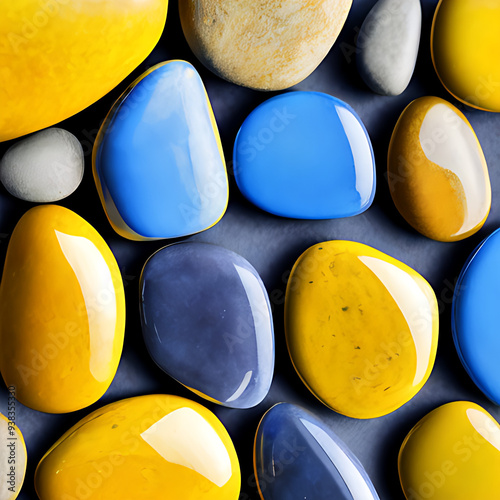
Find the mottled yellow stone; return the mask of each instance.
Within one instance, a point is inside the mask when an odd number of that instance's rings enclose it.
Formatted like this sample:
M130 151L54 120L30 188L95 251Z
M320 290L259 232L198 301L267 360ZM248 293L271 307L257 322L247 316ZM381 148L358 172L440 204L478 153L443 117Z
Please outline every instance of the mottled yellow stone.
M361 243L345 241L328 241L309 248L296 262L287 286L285 308L285 328L288 347L292 361L301 379L318 399L339 413L356 418L375 418L394 411L411 399L424 385L432 370L436 353L438 337L438 314L436 297L430 285L415 271L390 256Z
M183 31L192 50L204 65L223 78L239 85L261 90L278 90L290 87L302 81L314 71L330 50L343 26L352 4L351 0L178 0Z

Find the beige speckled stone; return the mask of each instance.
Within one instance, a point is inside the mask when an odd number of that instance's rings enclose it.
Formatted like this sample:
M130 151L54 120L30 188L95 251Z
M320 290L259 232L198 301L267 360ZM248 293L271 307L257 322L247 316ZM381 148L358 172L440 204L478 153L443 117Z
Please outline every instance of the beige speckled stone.
M183 30L190 47L203 64L219 76L236 84L260 90L281 90L299 83L313 72L330 50L344 24L353 0L179 0L179 9Z

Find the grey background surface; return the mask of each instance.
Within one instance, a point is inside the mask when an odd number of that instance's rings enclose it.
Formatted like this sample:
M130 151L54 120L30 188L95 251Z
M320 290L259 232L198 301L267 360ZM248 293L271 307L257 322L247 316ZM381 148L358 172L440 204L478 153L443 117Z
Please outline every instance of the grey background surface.
M90 153L99 125L115 100L132 80L153 64L170 59L186 59L195 65L205 82L219 126L229 167L234 139L243 120L254 107L273 95L241 88L221 80L202 67L191 52L181 32L176 0L171 0L164 35L148 59L121 84L97 103L59 125L74 133L82 142L86 156L86 169L83 183L75 193L60 203L81 215L101 233L112 249L123 272L127 302L127 326L123 356L115 379L105 396L90 408L67 415L42 414L17 404L17 421L26 439L29 456L29 465L21 499L34 499L33 474L39 459L60 435L84 416L99 407L122 398L151 393L177 394L199 401L215 412L226 426L234 441L242 467L242 500L258 500L252 469L252 445L259 419L275 402L284 401L300 404L325 420L361 460L383 500L403 500L397 473L397 454L404 437L418 420L439 405L456 400L468 400L479 403L500 420L500 408L490 403L474 385L462 367L453 345L450 327L450 310L454 284L467 257L480 241L500 226L500 116L471 109L457 103L442 87L432 67L429 48L431 21L438 0L421 0L424 14L422 41L415 75L409 87L401 96L388 98L375 95L363 84L356 70L354 49L356 36L365 17L376 0L355 0L346 24L335 46L317 70L296 89L327 92L349 103L362 118L372 139L377 161L378 186L374 204L365 214L349 219L322 221L301 221L278 218L261 211L243 199L231 177L229 207L221 222L211 229L195 236L191 240L215 243L239 253L251 262L261 275L273 302L276 342L276 371L271 391L263 403L251 410L226 409L203 401L164 374L149 357L142 339L138 311L138 278L145 259L168 242L143 243L126 241L114 233L104 215L92 178ZM366 243L401 260L421 273L433 286L439 301L441 316L440 340L435 368L425 387L412 401L388 416L368 421L355 420L336 414L317 401L301 383L289 360L283 333L283 299L288 273L299 255L311 245L330 239L346 239ZM483 147L490 171L493 193L492 211L483 229L467 240L455 243L434 242L413 231L404 221L393 206L384 176L388 143L397 118L409 101L424 95L440 96L459 106L471 122ZM0 262L4 259L9 237L20 216L34 205L13 198L0 187ZM0 390L0 411L5 412L7 392L3 384ZM1 155L11 143L2 143L0 149Z

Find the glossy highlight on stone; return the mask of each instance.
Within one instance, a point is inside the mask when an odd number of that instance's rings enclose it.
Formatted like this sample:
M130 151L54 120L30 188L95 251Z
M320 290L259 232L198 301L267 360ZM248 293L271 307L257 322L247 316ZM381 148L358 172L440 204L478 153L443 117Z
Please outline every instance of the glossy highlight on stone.
M470 106L487 111L500 112L500 67L497 62L500 49L499 27L500 23L500 3L496 0L441 0L436 9L432 28L431 47L433 62L438 76L445 87L455 98Z
M500 338L499 334L500 316L500 230L496 230L477 247L464 266L455 287L452 310L452 328L455 345L460 358L465 368L473 380L485 395L496 404L500 405L500 373L498 367L500 356Z
M168 0L16 0L3 4L0 19L0 100L2 104L0 112L0 141L12 139L53 125L81 111L102 97L119 83L146 58L158 41L165 25Z
M296 499L319 500L331 499L340 500L379 500L377 493L362 465L347 447L330 428L312 414L298 406L287 403L280 403L271 408L262 418L257 431L254 450L254 466L261 500L275 500Z
M416 395L426 382L433 368L438 343L438 313L436 297L430 285L415 271L401 262L369 246L350 241L328 241L309 247L296 262L287 285L285 308L285 331L290 356L300 378L317 398L330 408L346 416L363 419L376 418L396 410Z
M261 90L281 90L299 83L312 73L329 52L343 26L352 5L352 0L269 0L257 2L253 0L179 0L179 10L183 31L192 50L202 63L220 77L239 85Z
M125 321L125 305L122 278L114 256L105 242L93 227L72 211L55 205L46 205L32 208L18 222L10 239L0 289L0 369L6 385L15 387L17 400L30 408L49 413L61 413L75 411L95 403L106 391L114 378L122 352Z
M22 433L12 420L10 420L4 415L0 413L0 472L2 476L0 494L0 500L15 500L18 496L24 481L27 463L27 454L25 442ZM16 418L15 411L11 409L12 414L10 418Z
M134 240L151 240L187 236L210 228L222 218L228 202L228 183L223 152L215 119L202 80L192 65L186 62L176 60L159 64L148 70L129 87L113 106L99 132L93 151L93 171L100 198L112 227L122 236Z
M194 242L186 242L167 246L155 253L145 264L141 277L141 317L143 333L148 351L159 367L175 379L204 398L232 408L250 408L260 403L268 393L272 380L274 368L274 338L272 316L268 295L260 277L250 263L236 253L216 245Z
M455 241L464 239L480 230L490 213L492 194L487 164L482 149L474 131L464 115L450 103L437 97L422 97L412 102L403 112L397 123L391 139L388 156L388 178L390 191L396 207L409 224L425 236L440 241Z
M234 148L234 174L239 188L245 197L260 208L278 216L302 219L328 219L354 216L367 210L373 201L375 190L375 160L369 136L361 120L350 106L336 98L324 93L296 91L283 94L268 100L255 109L246 119L237 136Z
M401 484L407 500L460 500L483 499L493 500L497 498L500 490L500 427L493 417L481 407L474 403L462 401L457 401L441 406L427 415L410 431L401 448L398 461Z
M216 500L237 500L240 492L240 471L238 459L232 442L225 428L213 413L197 403L181 397L165 395L148 395L118 401L97 410L84 418L69 430L52 446L39 463L35 476L35 487L40 500L45 500L90 498L94 500L152 499L177 500L183 499Z

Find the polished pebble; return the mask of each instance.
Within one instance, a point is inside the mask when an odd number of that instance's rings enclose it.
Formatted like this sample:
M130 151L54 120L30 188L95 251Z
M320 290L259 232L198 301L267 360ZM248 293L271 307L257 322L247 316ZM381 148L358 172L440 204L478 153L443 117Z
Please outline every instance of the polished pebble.
M242 257L227 249L211 244L187 242L168 246L155 253L145 264L141 277L141 316L143 333L147 348L154 361L167 373L184 385L203 397L229 407L238 408L248 408L259 404L269 392L274 370L274 339L272 317L269 300L266 290L256 270Z
M483 241L466 262L455 287L452 310L452 328L455 345L463 365L476 384L488 398L500 406L500 373L498 367L500 356L500 338L499 334L500 316L500 229L496 231Z
M111 90L142 62L156 45L164 28L167 10L167 0L122 0L118 1L102 0L16 0L3 4L0 19L0 100L2 104L0 115L0 141L12 139L53 125L79 112L99 99Z
M360 462L328 426L309 412L296 405L285 403L280 403L271 408L263 417L258 428L254 448L254 456L255 472L261 500L291 500L296 499L319 500L331 499L340 500L380 500L374 487Z
M46 205L33 208L26 213L17 224L9 242L0 290L0 369L6 385L15 387L17 400L35 410L52 413L61 413L75 411L95 403L106 391L114 378L120 359L124 340L125 306L123 284L119 268L109 247L93 227L72 211L55 205Z
M352 0L268 0L264 2L251 0L179 0L179 8L183 31L192 50L202 63L219 76L233 83L260 90L278 90L290 87L302 81L313 72L329 52L343 26L352 5Z
M83 419L65 433L49 450L41 460L35 473L35 487L40 500L71 500L87 498L94 500L154 499L175 500L187 499L206 500L238 500L240 489L240 471L238 459L230 437L222 424L213 413L197 403L177 396L157 395L147 395L116 402L95 411Z
M500 38L499 34L500 18L500 3L496 0L441 0L436 9L432 28L431 47L434 66L442 83L453 96L464 103L479 109L496 112L500 112L500 66L497 61L500 50Z
M371 10L363 23L357 39L357 61L360 74L367 85L375 92L382 95L393 96L400 95L407 87L412 77L415 68L420 42L421 33L422 15L420 0L379 0Z
M438 340L438 313L436 297L430 285L416 272L401 262L379 251L360 243L345 241L330 241L311 246L296 262L287 285L285 308L285 328L288 347L292 361L301 379L316 397L330 408L346 416L364 419L379 417L396 410L416 395L426 382L433 368Z
M93 159L94 176L103 207L113 228L122 236L134 240L151 240L187 236L210 228L222 218L228 202L228 183L223 152L216 123L202 80L192 65L182 60L157 64L138 78L116 102L100 130L94 146Z
M258 207L275 215L301 219L329 219L357 215L368 209L374 198L376 181L374 156L369 136L361 120L350 106L336 98L324 93L296 91L271 98L255 109L245 120L237 136L234 148L234 171L237 184L244 196Z
M26 201L41 203L58 201L68 196L75 191L80 184L84 174L84 156L82 146L75 136L65 130L57 128L52 128L37 133L16 143L8 149L0 162L0 180L9 193L16 197Z
M22 434L20 430L12 421L7 419L7 417L0 413L0 469L1 477L0 500L15 500L18 496L24 482L27 463L27 452L25 442ZM12 414L11 418L16 418L14 406L10 405Z
M500 490L500 427L492 416L475 403L460 401L447 404L438 408L427 415L410 431L401 448L398 461L401 484L407 500L469 500L474 499L497 500Z
M479 231L486 220L490 211L492 194L487 164L482 150L474 131L464 115L450 103L437 97L422 97L412 102L403 112L396 125L390 144L388 158L388 178L391 195L398 210L410 225L427 237L444 242L461 240Z

